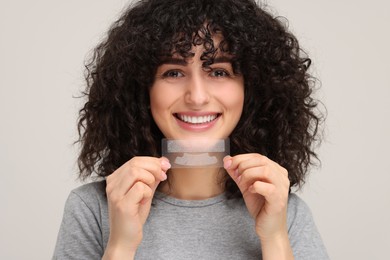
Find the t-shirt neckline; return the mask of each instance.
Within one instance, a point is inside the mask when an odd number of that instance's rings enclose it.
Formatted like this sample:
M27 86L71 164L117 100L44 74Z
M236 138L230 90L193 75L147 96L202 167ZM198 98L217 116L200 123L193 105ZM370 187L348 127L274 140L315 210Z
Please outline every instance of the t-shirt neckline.
M159 191L156 191L155 194L154 198L156 199L175 206L184 207L207 207L218 203L226 200L227 199L226 194L225 192L210 198L205 199L201 200L185 200L176 198L163 193Z

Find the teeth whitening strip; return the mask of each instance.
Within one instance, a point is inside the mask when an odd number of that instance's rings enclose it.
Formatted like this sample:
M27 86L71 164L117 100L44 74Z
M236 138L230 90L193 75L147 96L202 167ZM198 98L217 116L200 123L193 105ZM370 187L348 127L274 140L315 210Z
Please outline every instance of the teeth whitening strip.
M230 143L228 138L226 139L188 139L182 140L166 139L162 139L162 156L166 157L170 162L172 168L216 168L223 167L223 159L225 156L230 154Z

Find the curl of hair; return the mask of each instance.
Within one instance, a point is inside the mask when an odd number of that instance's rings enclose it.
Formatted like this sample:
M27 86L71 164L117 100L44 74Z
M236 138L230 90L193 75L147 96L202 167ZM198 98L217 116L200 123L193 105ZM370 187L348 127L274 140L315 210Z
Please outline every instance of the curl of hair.
M243 113L237 126L231 134L231 154L252 153L260 153L275 161L288 170L291 187L303 185L309 167L318 159L314 148L320 141L318 129L323 118L318 108L319 102L312 97L316 80L308 72L311 61L301 49L297 40L287 29L278 17L274 17L252 0L147 0L130 7L111 27L106 38L94 51L94 55L86 66L87 101L80 111L78 126L80 137L81 149L78 160L81 178L84 179L95 173L99 176L107 176L134 156L160 156L160 143L163 136L154 122L149 109L149 90L153 83L157 67L162 63L162 58L176 53L186 58L193 56L192 49L193 45L203 45L205 50L201 58L206 69L212 63L217 51L230 53L233 57L233 70L243 75L245 84L245 96ZM240 196L240 192L231 178L226 178L226 192L231 196ZM218 33L222 34L223 40L218 46L214 46L212 36Z

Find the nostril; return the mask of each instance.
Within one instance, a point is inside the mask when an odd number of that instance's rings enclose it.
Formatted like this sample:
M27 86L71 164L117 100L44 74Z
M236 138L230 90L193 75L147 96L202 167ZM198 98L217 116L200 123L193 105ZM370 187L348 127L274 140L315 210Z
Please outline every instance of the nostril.
M197 92L192 91L187 94L186 100L188 103L195 104L199 105L204 104L209 102L210 98L208 94L208 93L201 92L197 91Z

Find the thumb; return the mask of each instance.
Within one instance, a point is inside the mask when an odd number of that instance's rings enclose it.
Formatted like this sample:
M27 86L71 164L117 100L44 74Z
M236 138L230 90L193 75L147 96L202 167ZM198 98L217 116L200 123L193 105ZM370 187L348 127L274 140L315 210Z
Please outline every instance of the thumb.
M234 171L235 170L231 168L232 162L233 164L232 159L233 158L229 155L228 155L223 158L223 165L225 169L232 178L233 178Z
M233 167L232 168L233 161L233 157L232 157L229 155L228 155L224 157L223 161L224 167L227 172L232 179L238 184L239 177L237 168Z
M161 165L161 173L163 177L161 181L161 178L159 181L157 178L154 184L151 188L152 188L153 194L154 194L158 186L161 182L166 180L167 178L167 173L168 171L171 167L171 165L168 159L169 158L164 157L160 157L162 158L159 158Z

